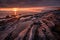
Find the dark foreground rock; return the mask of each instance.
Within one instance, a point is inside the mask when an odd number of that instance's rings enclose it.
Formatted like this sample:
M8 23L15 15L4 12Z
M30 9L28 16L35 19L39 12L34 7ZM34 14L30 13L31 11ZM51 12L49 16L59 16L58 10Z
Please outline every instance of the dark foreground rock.
M3 22L0 22L0 40L60 40L60 10L53 10L54 11L44 12L44 13L37 13L37 14L35 14L30 17L29 17L30 15L28 16L28 15L17 18L13 18L13 19L6 21L5 22L3 21ZM4 26L4 29L3 29ZM28 18L27 18L28 17Z

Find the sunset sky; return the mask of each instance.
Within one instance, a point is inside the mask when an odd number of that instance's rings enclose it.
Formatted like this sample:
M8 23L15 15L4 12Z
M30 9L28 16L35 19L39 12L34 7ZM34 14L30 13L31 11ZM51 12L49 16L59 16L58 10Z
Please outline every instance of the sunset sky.
M0 0L0 7L30 7L43 6L55 6L60 7L60 0Z
M0 0L0 11L15 11L15 15L16 13L16 11L25 12L41 12L43 10L51 10L56 9L53 7L60 7L60 0ZM0 17L2 15L0 12ZM51 9L51 7L52 7L52 8Z

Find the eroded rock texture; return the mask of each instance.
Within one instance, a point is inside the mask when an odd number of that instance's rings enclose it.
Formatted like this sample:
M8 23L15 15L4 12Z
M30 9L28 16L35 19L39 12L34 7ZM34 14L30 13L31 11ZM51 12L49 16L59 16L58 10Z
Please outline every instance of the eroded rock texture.
M42 13L38 13L33 15L28 15L24 16L24 15L18 18L12 18L8 20L0 21L0 40L60 40L60 32L59 34L60 30L60 10L55 10L51 11Z

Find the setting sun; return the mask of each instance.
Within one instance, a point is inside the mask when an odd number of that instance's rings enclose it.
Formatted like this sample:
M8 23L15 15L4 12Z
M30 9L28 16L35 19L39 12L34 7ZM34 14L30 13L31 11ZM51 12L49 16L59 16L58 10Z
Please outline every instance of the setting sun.
M14 12L15 16L16 14L17 8L13 8Z

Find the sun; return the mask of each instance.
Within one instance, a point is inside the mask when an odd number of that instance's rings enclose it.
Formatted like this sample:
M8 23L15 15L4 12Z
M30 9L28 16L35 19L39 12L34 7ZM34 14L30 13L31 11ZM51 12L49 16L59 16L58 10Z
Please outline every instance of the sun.
M14 11L17 11L17 8L13 8Z
M17 12L17 8L13 8L14 14L14 15L18 14L15 12Z

